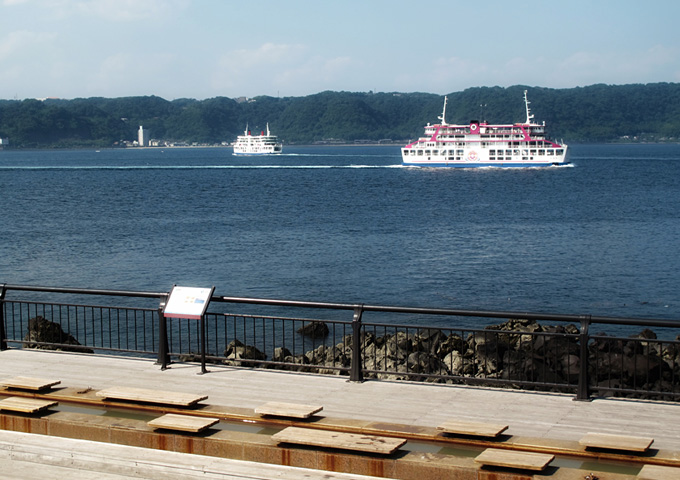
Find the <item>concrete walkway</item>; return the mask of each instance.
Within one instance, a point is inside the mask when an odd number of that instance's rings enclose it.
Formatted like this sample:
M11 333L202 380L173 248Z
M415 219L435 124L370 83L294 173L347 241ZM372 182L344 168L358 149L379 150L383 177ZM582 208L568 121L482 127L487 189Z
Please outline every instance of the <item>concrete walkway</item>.
M209 373L199 375L200 367L195 364L174 364L163 372L153 360L32 350L11 349L0 353L0 380L16 376L29 376L61 380L61 386L91 388L96 390L116 386L124 386L176 391L209 396L205 403L253 409L267 401L274 401L324 405L323 415L330 417L376 421L435 427L449 419L508 424L507 435L576 441L589 432L609 433L653 437L655 448L680 451L680 404L609 399L598 399L588 402L573 401L573 395L549 394L459 386L378 381L351 383L344 377L305 374L209 365Z

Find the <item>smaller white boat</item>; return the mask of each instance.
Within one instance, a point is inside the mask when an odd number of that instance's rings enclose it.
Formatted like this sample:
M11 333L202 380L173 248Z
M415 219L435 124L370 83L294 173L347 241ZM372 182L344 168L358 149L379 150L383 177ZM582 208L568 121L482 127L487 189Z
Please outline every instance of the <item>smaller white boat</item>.
M233 146L233 155L269 155L282 153L282 145L277 136L271 134L267 122L266 133L263 130L260 135L252 135L247 126L244 135L238 136L236 141Z

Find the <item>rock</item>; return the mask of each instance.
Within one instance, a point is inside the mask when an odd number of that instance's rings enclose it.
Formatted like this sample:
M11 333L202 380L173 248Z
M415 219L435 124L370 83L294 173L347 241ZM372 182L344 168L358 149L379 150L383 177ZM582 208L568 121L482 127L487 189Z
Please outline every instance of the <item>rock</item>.
M283 347L279 347L275 348L272 360L278 362L282 362L286 361L286 357L291 357L292 355L290 351L287 348Z
M453 350L444 357L443 362L451 374L456 376L469 375L473 373L471 363L466 364L463 356L458 350ZM465 366L468 367L466 372Z
M561 375L565 378L571 383L577 382L580 371L580 359L577 355L573 354L566 354L561 356L559 362L559 368Z
M438 329L424 329L419 331L415 338L415 342L418 350L426 351L432 354L437 354L441 344L446 340L446 336Z
M329 331L328 327L325 322L313 321L299 328L297 331L300 334L312 338L324 338L329 335Z
M267 356L256 348L256 347L244 344L236 339L229 343L224 351L224 355L227 359L224 363L228 365L255 366L259 366L259 363L249 362L244 362L241 360L266 360Z
M202 354L200 353L190 352L186 354L180 354L178 357L178 361L186 363L202 363ZM206 353L206 357L205 362L207 364L216 364L221 363L220 361L215 359L210 353Z
M48 320L41 316L37 316L29 320L29 329L23 341L30 342L25 344L25 348L29 348L86 353L95 353L91 348L81 346L77 339L70 334L63 331L62 327L57 323ZM58 344L65 344L72 346L41 345L37 343Z
M439 358L445 357L453 352L457 352L461 354L467 350L467 344L463 338L456 334L451 334L440 344L438 354Z

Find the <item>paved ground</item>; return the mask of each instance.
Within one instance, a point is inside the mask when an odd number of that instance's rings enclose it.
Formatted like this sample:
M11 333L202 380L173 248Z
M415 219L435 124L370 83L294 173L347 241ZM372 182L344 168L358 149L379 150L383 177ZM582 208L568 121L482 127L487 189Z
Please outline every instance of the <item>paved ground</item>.
M375 381L352 383L341 377L281 372L210 365L208 374L199 375L200 367L194 364L174 364L162 372L154 360L54 352L12 349L0 353L0 380L18 375L59 379L63 386L90 387L96 390L114 386L125 386L178 391L209 396L206 403L237 407L254 408L267 401L275 401L324 405L323 414L329 417L358 419L434 427L450 419L508 424L507 434L561 440L579 440L586 432L616 433L654 438L654 448L680 451L680 404L606 399L596 399L590 402L576 402L571 395L547 394L458 386Z

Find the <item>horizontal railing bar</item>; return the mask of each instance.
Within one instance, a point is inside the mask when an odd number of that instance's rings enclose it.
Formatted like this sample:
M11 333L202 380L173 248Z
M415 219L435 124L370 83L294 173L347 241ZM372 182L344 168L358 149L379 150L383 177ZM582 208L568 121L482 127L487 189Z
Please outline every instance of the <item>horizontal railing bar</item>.
M162 292L158 293L154 292L127 291L121 290L95 289L82 288L60 287L30 286L26 285L0 284L0 287L4 287L6 290L27 291L53 293L81 294L86 295L124 296L133 297L156 298L167 296L168 292Z
M456 309L448 309L357 304L304 301L258 298L221 296L212 296L211 301L220 302L308 308L351 310L360 308L365 312L372 311L376 312L477 317L492 318L521 318L531 320L538 320L568 322L579 322L584 318L588 317L589 323L680 328L680 320L676 320L645 318L632 318L584 315L543 313L512 311L499 311ZM168 292L154 292L80 288L36 286L5 284L0 285L7 290L94 295L125 296L151 298L161 298L167 296Z
M531 320L560 321L565 322L579 322L586 316L582 315L522 312L514 311L494 311L459 309L446 309L358 304L314 302L240 297L212 296L211 301L231 303L239 303L294 307L351 310L360 307L364 312L373 311L377 312L396 313L459 316L494 318L519 318ZM673 327L680 328L680 320L670 320L646 318L625 318L587 315L590 323Z
M120 307L108 305L87 304L81 303L59 303L44 301L18 300L9 300L6 302L11 303L29 305L33 305L65 307L80 307L98 309L116 309ZM131 311L148 312L155 312L156 308L144 307L135 307L125 306L125 310Z

